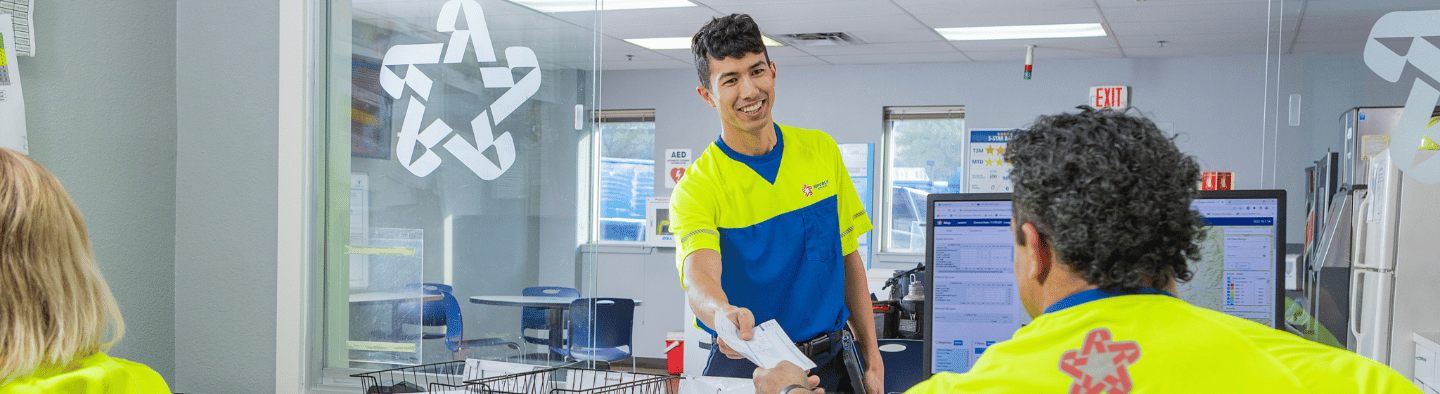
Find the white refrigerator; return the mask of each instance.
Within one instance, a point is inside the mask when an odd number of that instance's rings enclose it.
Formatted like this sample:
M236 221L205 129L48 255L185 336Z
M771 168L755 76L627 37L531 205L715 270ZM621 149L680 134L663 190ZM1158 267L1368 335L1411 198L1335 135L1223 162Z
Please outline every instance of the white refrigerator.
M1370 159L1368 184L1364 193L1357 193L1354 212L1351 282L1351 303L1347 345L1352 351L1388 365L1405 376L1413 379L1414 353L1413 332L1440 331L1440 213L1440 184L1423 184L1401 173L1391 161L1388 150Z

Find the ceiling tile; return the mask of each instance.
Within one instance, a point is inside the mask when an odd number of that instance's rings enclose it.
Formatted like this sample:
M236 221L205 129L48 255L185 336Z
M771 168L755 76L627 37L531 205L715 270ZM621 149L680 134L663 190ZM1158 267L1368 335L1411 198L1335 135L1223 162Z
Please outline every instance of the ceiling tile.
M804 52L817 56L866 55L895 54L909 54L955 52L956 50L945 42L928 42L926 43L901 43L879 44L867 44L832 46L823 46L801 47Z
M690 0L690 1L703 6L715 7L724 6L767 6L771 4L788 3L786 4L807 3L825 3L829 0Z
M704 21L688 23L674 23L642 25L624 25L612 26L607 24L602 28L604 33L608 36L624 39L631 38L652 38L675 37L686 37L691 36L698 31L700 27L704 25Z
M605 62L601 63L601 71L618 70L647 69L683 69L693 67L690 64L671 59L672 60L646 60Z
M1023 50L1029 45L1037 45L1037 51L1052 49L1075 49L1079 50L1112 49L1116 47L1114 41L1109 37L1090 37L1086 38L1038 39L1015 40L952 41L949 42L956 48L962 51Z
M1169 58L1180 57L1211 56L1231 56L1242 53L1232 46L1183 47L1180 48L1168 46L1164 48L1154 47L1130 48L1126 48L1126 56L1132 58L1160 58L1165 57ZM1265 47L1261 46L1259 47L1250 47L1251 53L1263 53Z
M870 43L891 43L914 42L943 41L943 37L933 29L923 28L921 29L885 29L853 31L846 31L863 42Z
M1206 2L1166 3L1147 1L1142 3L1145 6L1126 7L1100 8L1106 19L1111 23L1127 23L1142 22L1161 23L1178 20L1195 21L1210 21L1249 18L1257 18L1264 19L1268 18L1266 2L1254 2L1219 4Z
M922 53L875 55L854 55L820 56L819 58L826 62L837 65L887 64L942 63L951 63L970 62L969 58L958 52L950 52L946 53Z
M873 17L859 16L840 18L807 18L780 20L756 20L763 32L770 35L826 32L844 32L874 30L901 29L923 29L927 27L908 15L893 15L891 16L877 16Z
M1028 0L1019 6L1015 0L966 0L962 2L953 0L892 0L899 6L914 15L933 14L978 13L987 14L1008 13L1039 14L1080 9L1094 9L1094 5L1091 0Z
M1049 60L1064 59L1099 58L1120 58L1120 52L1114 48L1087 50L1057 48L1046 50L1037 49L1035 55L1037 71L1042 70L1044 62ZM1017 78L1021 73L1026 51L1022 48L1012 50L992 51L965 51L966 55L978 62L1015 62L1017 71Z
M1266 35L1262 33L1211 33L1213 34L1155 35L1123 35L1117 37L1122 47L1128 49L1133 47L1137 48L1144 47L1167 47L1220 46L1242 42L1259 43L1263 46L1266 41ZM1157 42L1162 40L1167 41L1163 45Z
M1097 11L1093 8L1033 13L1021 12L978 13L968 12L916 14L916 18L929 27L934 28L992 26L1025 25L1088 23L1099 23L1103 20Z
M1252 32L1262 36L1268 29L1269 25L1264 17L1249 17L1241 19L1218 20L1206 21L1176 20L1160 23L1162 22L1109 23L1112 34L1122 37L1128 35L1176 35L1244 32Z
M629 26L654 24L658 21L662 21L666 24L693 24L690 30L696 30L712 18L724 15L706 7L677 7L671 8L624 10L604 11L601 15L601 23L607 29L618 26Z
M766 25L763 21L776 20L809 19L844 18L863 16L870 17L893 16L908 16L905 11L889 1L861 0L837 0L819 3L804 2L767 4L759 6L719 5L713 7L722 14L737 13L747 13L758 22L763 30L773 29Z
M824 66L828 66L832 64L819 58L811 56L801 57L778 58L775 60L777 73L783 73L786 67Z

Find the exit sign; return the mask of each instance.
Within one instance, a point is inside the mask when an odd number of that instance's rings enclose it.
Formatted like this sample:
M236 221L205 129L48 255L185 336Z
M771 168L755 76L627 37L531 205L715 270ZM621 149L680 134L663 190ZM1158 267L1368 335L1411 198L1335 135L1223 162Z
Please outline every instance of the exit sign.
M1098 109L1103 108L1111 108L1119 110L1123 110L1129 107L1129 97L1130 91L1127 86L1097 86L1089 88L1089 100L1088 105Z

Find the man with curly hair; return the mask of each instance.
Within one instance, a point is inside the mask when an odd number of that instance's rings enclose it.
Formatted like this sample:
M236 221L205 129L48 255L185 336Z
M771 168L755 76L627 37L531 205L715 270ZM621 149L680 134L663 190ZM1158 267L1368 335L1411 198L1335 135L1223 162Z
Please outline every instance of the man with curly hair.
M1013 338L988 348L968 373L941 373L907 391L916 394L960 392L1068 393L1420 393L1417 387L1386 366L1344 350L1323 345L1253 322L1189 304L1174 296L1176 283L1192 277L1186 261L1196 259L1204 220L1190 208L1199 176L1199 165L1148 119L1113 111L1080 107L1080 112L1039 117L1029 128L1016 134L1005 153L1014 183L1012 229L1015 235L1015 272L1022 304L1034 321L1016 332ZM808 386L805 375L792 365L784 364L773 369L756 371L757 393L803 394Z
M878 349L864 265L857 250L857 237L872 229L834 140L824 132L776 124L770 115L775 101L776 66L768 57L758 26L748 15L734 14L709 21L691 40L700 85L695 90L703 101L717 110L721 134L687 170L671 197L671 230L678 238L675 262L699 327L714 335L717 322L735 326L741 339L750 341L755 325L774 319L816 366L815 371L828 391L847 391L862 383L868 393L882 394L884 369ZM704 373L708 376L750 377L757 367L717 338ZM854 383L841 354L842 338L849 329L868 369Z

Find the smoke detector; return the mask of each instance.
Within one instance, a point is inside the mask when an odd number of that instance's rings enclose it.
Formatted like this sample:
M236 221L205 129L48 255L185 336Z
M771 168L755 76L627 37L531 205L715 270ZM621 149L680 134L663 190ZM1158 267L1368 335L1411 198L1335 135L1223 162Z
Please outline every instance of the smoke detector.
M779 35L784 41L793 46L833 46L844 45L863 44L864 42L847 33L841 32L826 32L822 33L810 33L788 34Z

